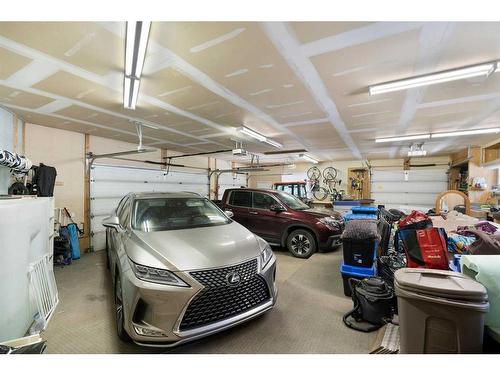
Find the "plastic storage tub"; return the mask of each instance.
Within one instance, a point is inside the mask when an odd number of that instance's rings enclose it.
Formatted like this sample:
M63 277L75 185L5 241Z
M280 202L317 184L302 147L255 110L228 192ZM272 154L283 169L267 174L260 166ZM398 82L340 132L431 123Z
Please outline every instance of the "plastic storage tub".
M369 214L359 214L349 213L344 216L344 219L347 221L359 219L366 220L377 220L377 215Z
M352 291L348 280L351 278L354 278L359 280L370 277L376 276L377 272L376 263L374 263L372 267L360 267L347 265L342 261L340 269L342 276L343 280L344 296L352 296Z
M479 282L486 288L490 305L490 309L485 318L485 324L488 328L490 336L498 342L500 342L500 260L500 256L490 255L462 255L460 260L461 264L461 272Z
M346 265L364 267L372 267L377 255L378 241L374 240L364 240L346 239L342 239L343 251L343 260Z
M378 209L377 207L367 206L356 206L358 207L354 207L351 209L353 214L362 214L377 215L378 213Z
M395 291L397 296L400 326L400 353L412 354L427 353L478 353L482 351L484 323L485 315L489 308L487 292L483 285L459 273L441 270L405 268L395 271Z

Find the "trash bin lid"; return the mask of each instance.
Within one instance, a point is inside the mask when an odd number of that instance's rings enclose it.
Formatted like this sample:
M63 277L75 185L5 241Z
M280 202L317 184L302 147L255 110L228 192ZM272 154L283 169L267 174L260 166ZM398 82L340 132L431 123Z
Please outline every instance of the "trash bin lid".
M486 288L481 284L474 280L460 273L449 271L431 269L409 268L402 268L395 271L395 279L396 287L404 290L416 293L457 300L476 302L484 302L488 300Z

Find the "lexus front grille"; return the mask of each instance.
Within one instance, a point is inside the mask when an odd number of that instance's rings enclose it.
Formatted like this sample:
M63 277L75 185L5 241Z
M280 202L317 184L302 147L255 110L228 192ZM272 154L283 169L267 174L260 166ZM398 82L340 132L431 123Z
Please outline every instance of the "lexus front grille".
M189 330L227 319L243 313L264 303L270 299L270 293L266 281L261 276L257 274L257 258L238 265L216 269L197 271L189 273L192 277L204 286L204 289L199 292L191 302L185 312L180 325L180 331Z

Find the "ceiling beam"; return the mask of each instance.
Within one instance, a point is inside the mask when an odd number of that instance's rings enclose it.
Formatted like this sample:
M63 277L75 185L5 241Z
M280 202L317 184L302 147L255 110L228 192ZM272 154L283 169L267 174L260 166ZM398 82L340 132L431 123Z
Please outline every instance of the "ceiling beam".
M292 69L310 92L318 105L328 116L328 120L338 133L341 138L351 151L355 158L362 158L360 151L349 134L346 126L334 102L331 98L325 85L313 64L300 48L300 44L295 36L293 31L288 24L280 22L267 22L261 24L264 31L279 52L284 58Z

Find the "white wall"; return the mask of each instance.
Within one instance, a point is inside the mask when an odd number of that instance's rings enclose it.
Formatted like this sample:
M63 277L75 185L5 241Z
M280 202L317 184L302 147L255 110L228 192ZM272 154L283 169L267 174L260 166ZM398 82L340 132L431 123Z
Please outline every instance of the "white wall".
M85 136L84 134L52 128L31 124L26 124L25 148L27 156L36 164L42 163L46 165L55 167L57 171L56 183L54 189L55 207L65 207L74 215L76 223L82 223L84 218L84 173L85 163L84 154Z
M0 150L6 150L12 152L16 152L20 154L24 154L23 143L23 139L24 123L10 112L0 107ZM12 182L10 171L8 168L0 166L0 194L7 194L8 188Z

